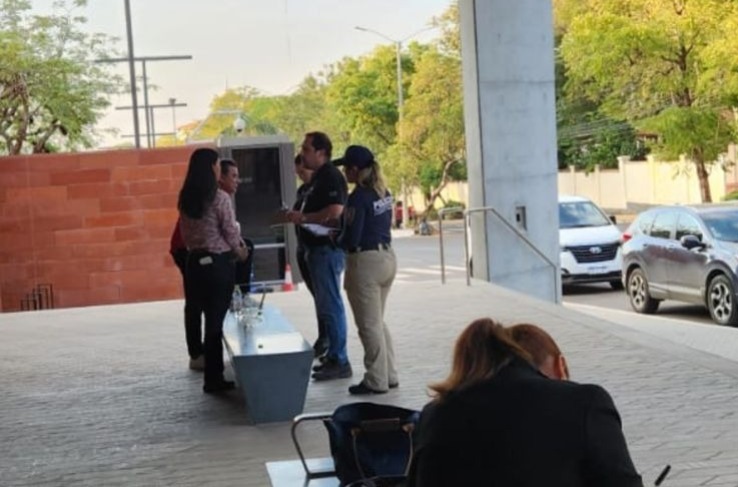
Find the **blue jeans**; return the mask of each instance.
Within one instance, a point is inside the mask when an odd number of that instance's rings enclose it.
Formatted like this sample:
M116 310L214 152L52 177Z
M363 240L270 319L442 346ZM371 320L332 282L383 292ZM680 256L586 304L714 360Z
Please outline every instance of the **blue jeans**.
M344 364L348 362L346 346L346 337L347 331L345 307L340 292L340 277L345 265L345 256L343 250L327 245L307 247L306 255L314 296L317 314L320 322L324 323L327 331L329 342L328 357L334 359L340 364Z

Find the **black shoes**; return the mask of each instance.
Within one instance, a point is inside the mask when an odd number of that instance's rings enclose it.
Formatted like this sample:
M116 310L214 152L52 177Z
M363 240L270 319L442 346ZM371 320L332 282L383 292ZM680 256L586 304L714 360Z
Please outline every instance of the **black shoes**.
M389 392L374 389L368 386L362 381L358 384L350 386L348 389L349 393L353 395L383 394ZM394 389L399 387L399 383L395 382L389 384L389 389Z
M320 371L329 360L330 359L326 356L328 355L324 355L319 357L316 359L320 362L319 363L313 366L312 369L315 372Z
M317 358L323 356L327 352L328 348L328 341L322 338L318 338L313 345L314 355Z
M380 394L384 394L388 391L382 391L373 389L368 386L362 381L358 384L350 386L348 389L349 393L353 395L363 395Z
M350 363L340 364L332 358L320 365L316 365L313 369L318 369L312 374L312 378L316 381L325 381L329 380L349 378L353 375Z
M223 380L205 384L203 387L203 392L213 394L220 393L232 390L235 388L235 384L233 381Z

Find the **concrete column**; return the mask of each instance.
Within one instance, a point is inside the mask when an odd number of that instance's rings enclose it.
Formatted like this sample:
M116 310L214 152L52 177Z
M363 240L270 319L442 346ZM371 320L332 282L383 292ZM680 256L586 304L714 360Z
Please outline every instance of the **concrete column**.
M543 256L539 255L493 214L471 216L474 276L545 300L561 302L557 192L557 160L552 11L550 0L460 0L464 100L470 208L491 207L523 234Z

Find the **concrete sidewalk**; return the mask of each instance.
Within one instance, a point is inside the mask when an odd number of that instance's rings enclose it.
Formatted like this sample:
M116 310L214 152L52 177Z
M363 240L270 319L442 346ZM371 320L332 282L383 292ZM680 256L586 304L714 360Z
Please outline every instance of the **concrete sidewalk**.
M201 393L201 376L188 370L182 325L182 301L163 302L0 315L0 368L0 484L4 486L129 486L134 485L267 486L266 461L296 458L289 436L289 423L248 426L239 394L218 399ZM738 486L738 363L567 308L537 301L485 283L453 281L444 286L437 283L397 283L390 296L388 322L394 335L401 379L400 388L368 400L419 408L428 401L426 384L446 377L453 341L463 327L479 316L491 316L507 323L528 321L542 325L559 341L568 358L574 381L601 383L610 391L619 407L633 458L647 485L652 485L656 474L669 462L673 468L665 486ZM302 291L267 296L310 340L315 336L314 313L309 295ZM305 412L331 411L339 404L356 401L346 391L352 380L310 384ZM317 427L307 432L305 441L309 455L327 454L325 434ZM357 381L361 376L361 346L351 323L348 343ZM720 328L704 327L707 335Z

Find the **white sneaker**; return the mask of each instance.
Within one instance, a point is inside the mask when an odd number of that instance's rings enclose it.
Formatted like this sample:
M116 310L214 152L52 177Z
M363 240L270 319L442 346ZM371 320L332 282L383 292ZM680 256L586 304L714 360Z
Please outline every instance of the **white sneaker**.
M194 359L190 359L189 364L189 369L195 371L204 371L205 367L205 362L204 355L200 355L198 358Z

